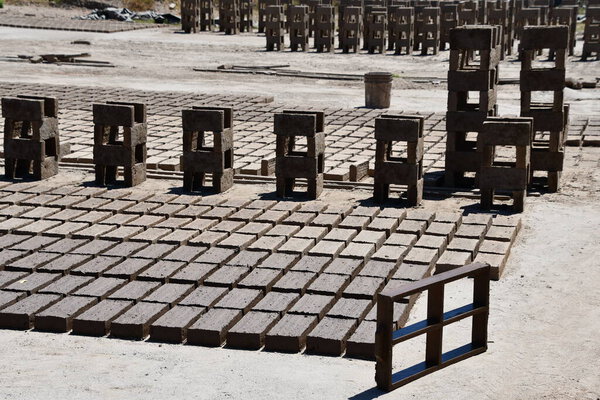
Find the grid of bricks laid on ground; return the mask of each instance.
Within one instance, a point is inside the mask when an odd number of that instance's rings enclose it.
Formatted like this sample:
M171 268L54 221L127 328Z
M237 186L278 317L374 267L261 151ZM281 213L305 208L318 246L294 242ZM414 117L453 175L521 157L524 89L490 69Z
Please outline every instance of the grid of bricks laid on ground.
M93 163L93 128L91 108L92 103L110 100L143 102L148 105L148 168L179 172L182 143L181 110L196 105L230 106L234 108L235 167L238 174L263 175L262 164L264 160L273 160L275 156L275 143L273 129L273 114L288 109L312 109L300 107L291 107L278 103L272 103L272 98L265 96L236 96L181 93L146 92L130 90L119 90L118 95L114 89L98 88L77 88L62 86L15 84L0 84L0 97L13 96L24 94L56 96L59 100L61 142L70 144L72 153L62 159L66 162L89 164ZM374 167L375 143L373 132L375 118L394 111L365 109L330 109L318 109L326 113L326 147L325 180L349 181L353 179L351 171L367 162L371 173ZM425 117L425 140L424 170L426 184L433 184L443 173L446 142L445 118L443 113L429 113ZM569 143L576 145L600 145L600 120L593 117L572 117L569 132ZM399 157L406 156L406 146L395 146ZM363 180L370 182L369 176L364 176Z
M0 26L19 28L53 30L104 33L111 33L145 29L163 27L168 25L144 23L133 23L103 20L83 20L63 18L52 18L32 16L18 16L10 15L4 16L0 13Z
M323 201L301 202L233 198L227 195L195 196L135 189L108 189L81 184L3 182L0 191L0 328L37 330L136 339L150 338L158 341L227 347L299 352L373 358L376 314L375 295L385 288L393 288L476 260L490 263L498 280L520 227L519 217L429 211L425 209L381 208L365 204L331 205ZM410 298L396 306L396 324L402 327L416 298Z

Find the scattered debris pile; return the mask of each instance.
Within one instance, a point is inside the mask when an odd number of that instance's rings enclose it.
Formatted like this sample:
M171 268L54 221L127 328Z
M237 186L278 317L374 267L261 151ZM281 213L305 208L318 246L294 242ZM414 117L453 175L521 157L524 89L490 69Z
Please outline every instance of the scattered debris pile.
M27 60L32 63L44 63L66 65L95 66L98 67L114 67L114 64L106 61L101 61L86 59L92 55L89 53L78 53L76 54L46 54L34 56L28 55L18 55L18 60Z
M126 22L132 22L136 20L153 20L154 23L161 24L165 23L170 24L177 24L181 22L181 18L180 17L170 13L165 13L163 14L152 11L148 11L136 13L126 8L107 7L107 8L94 10L88 15L77 17L74 19L89 20L114 20Z

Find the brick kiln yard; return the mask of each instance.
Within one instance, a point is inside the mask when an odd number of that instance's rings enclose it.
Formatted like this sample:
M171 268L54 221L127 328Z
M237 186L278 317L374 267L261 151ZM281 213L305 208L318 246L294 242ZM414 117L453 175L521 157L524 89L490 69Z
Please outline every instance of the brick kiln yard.
M600 347L595 334L600 328L600 293L597 289L600 212L600 89L564 90L572 112L560 193L535 192L527 199L524 213L511 216L479 213L478 190L453 191L436 186L444 171L447 51L431 56L265 52L263 35L178 34L173 27L153 28L109 34L0 27L0 56L90 52L94 59L113 62L114 69L1 61L0 97L28 94L58 97L61 141L71 145L57 176L41 182L22 183L0 182L0 326L0 350L5 367L0 372L0 398L32 398L136 398L142 395L166 398L364 398L404 396L415 398L599 398ZM488 351L386 395L375 389L373 356L374 295L386 287L394 287L472 260L489 261L500 280L492 282ZM223 64L261 65L285 64L302 71L361 73L378 70L396 73L390 112L420 113L424 118L425 201L416 209L393 206L381 208L372 202L372 178L356 176L366 161L373 169L375 141L373 137L374 119L387 111L364 109L364 83L193 71ZM106 189L93 185L93 127L91 105L112 100L138 101L148 104L148 180L134 188ZM318 201L277 201L274 179L263 175L275 153L272 113L291 109L325 111L325 189ZM234 106L235 187L222 194L206 196L183 194L179 158L182 153L181 109L196 105ZM18 15L22 24L40 27L27 14L52 15L54 28L71 12L24 7L0 10L0 21ZM519 85L499 86L499 115L519 114ZM579 56L567 60L567 76L589 80L600 75L598 62L579 62ZM423 298L399 305L396 317L399 325L424 318L426 303ZM422 356L422 341L416 346L397 346L394 369L411 365ZM471 282L461 281L448 288L449 306L460 306L469 300ZM470 326L464 324L444 334L449 349L462 344ZM500 79L518 79L521 64L512 57L501 63ZM71 44L76 40L90 40L90 46ZM146 337L144 342L113 339ZM72 330L71 334L42 332Z

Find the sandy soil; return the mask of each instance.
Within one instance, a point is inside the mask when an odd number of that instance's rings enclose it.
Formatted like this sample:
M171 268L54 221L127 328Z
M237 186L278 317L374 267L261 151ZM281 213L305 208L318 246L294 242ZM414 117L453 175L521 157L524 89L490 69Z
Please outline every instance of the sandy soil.
M0 398L17 399L75 398L80 399L188 398L217 399L242 398L316 398L507 399L596 399L600 398L600 344L596 335L600 328L600 291L596 290L600 274L599 250L600 236L600 176L598 148L567 149L581 160L580 166L565 173L562 193L528 198L522 229L501 281L492 284L488 352L438 372L385 396L374 388L374 362L337 358L165 345L32 332L0 331ZM361 84L197 73L190 70L192 66L213 67L226 63L261 64L288 63L299 70L365 72L374 69L412 76L445 77L447 52L435 57L410 57L273 53L263 53L264 38L254 35L228 37L217 34L181 35L169 30L152 30L110 35L0 28L0 55L90 51L96 59L114 61L117 69L99 69L1 62L1 80L191 91L272 94L284 102L353 106L362 105L363 95ZM446 93L442 85L426 84L418 89L395 89L393 103L399 109L445 111ZM600 112L600 90L565 91L577 114ZM503 86L500 93L501 112L517 112L518 87ZM351 193L325 190L324 199L337 202L368 198L371 193L356 190ZM466 303L470 282L466 281L449 289L450 305ZM472 204L476 201L452 199L426 202L426 207L454 209ZM571 70L583 77L598 75L598 63L570 63ZM467 331L449 330L444 339L460 345ZM516 76L519 63L506 63L502 72L507 77ZM425 301L419 300L413 312L413 321L424 314ZM406 356L405 347L395 350L396 368ZM92 40L92 47L70 45L73 39ZM246 186L235 193L264 191L266 187ZM153 184L154 189L180 183L162 180Z

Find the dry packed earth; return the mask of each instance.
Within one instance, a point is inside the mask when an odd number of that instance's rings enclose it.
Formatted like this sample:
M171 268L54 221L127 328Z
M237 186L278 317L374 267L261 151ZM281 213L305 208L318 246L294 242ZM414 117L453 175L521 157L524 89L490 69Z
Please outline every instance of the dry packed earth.
M4 367L0 372L0 397L12 399L73 398L328 398L597 399L600 395L600 348L596 333L600 328L599 255L600 232L600 89L565 90L565 101L571 103L571 119L561 192L552 195L539 190L527 198L525 213L514 216L478 213L478 190L451 191L437 186L444 168L447 52L432 57L353 54L265 53L263 35L180 34L174 26L113 33L61 31L80 23L83 30L119 31L121 24L73 22L66 17L86 12L26 7L8 7L0 11L0 26L12 20L30 28L0 27L0 95L35 94L59 98L61 139L72 146L57 176L39 184L0 182L0 325L0 349ZM490 261L500 279L492 283L488 351L387 394L375 389L372 355L375 293L474 259ZM313 72L363 73L374 70L395 73L392 110L425 116L425 200L421 208L377 207L371 202L372 178L352 182L351 167L366 162L373 168L373 120L383 112L364 109L364 83L194 71L224 64L252 65L289 64L291 69ZM261 173L261 163L274 157L272 114L285 109L310 109L326 111L326 190L317 202L280 202L274 196L274 179ZM148 168L150 179L135 189L104 189L93 186L91 103L117 99L147 102L149 117ZM201 104L235 107L236 186L219 196L183 195L178 162L182 147L180 109ZM93 59L114 63L113 68L39 64L17 61L16 55L90 52ZM394 368L398 370L421 360L423 343L418 340L394 349ZM498 102L500 114L519 114L519 85L500 85ZM591 80L600 76L600 64L569 58L567 76ZM398 309L398 327L422 319L427 305L421 298ZM457 307L469 301L471 281L448 286L448 307ZM468 341L468 323L445 331L446 350ZM521 63L510 58L501 64L501 78L517 79ZM302 345L298 348L285 347L280 339L286 335ZM74 319L65 311L77 309ZM84 39L91 45L71 44Z

